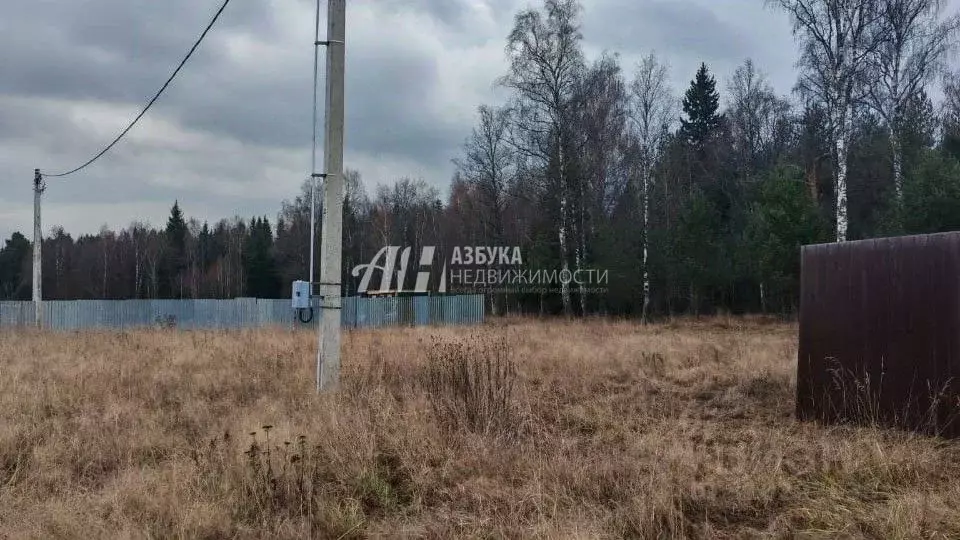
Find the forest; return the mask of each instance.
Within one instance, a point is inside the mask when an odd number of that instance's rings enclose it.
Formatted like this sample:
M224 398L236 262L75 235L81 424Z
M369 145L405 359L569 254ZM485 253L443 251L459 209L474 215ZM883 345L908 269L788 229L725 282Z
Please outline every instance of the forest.
M349 170L344 208L344 295L356 294L359 279L349 272L354 266L367 263L384 246L479 246L520 246L526 265L537 268L602 269L610 276L604 293L564 284L558 292L490 296L493 312L648 316L726 312L795 313L799 292L800 247L805 244L960 230L960 71L950 70L958 24L938 0L773 0L768 3L792 19L799 52L797 83L789 95L777 95L760 67L747 58L733 73L716 74L704 62L680 91L670 87L668 61L652 52L634 65L624 65L615 50L587 59L580 27L583 7L574 0L550 0L516 14L504 47L509 67L495 83L510 93L506 103L478 106L475 126L463 144L447 195L415 177L368 183L357 170ZM44 299L85 299L287 297L291 281L308 275L311 201L308 183L273 216L235 217L208 224L189 218L189 201L177 201L163 227L137 222L121 229L77 236L55 226L43 240ZM30 299L31 241L18 231L0 249L0 300Z

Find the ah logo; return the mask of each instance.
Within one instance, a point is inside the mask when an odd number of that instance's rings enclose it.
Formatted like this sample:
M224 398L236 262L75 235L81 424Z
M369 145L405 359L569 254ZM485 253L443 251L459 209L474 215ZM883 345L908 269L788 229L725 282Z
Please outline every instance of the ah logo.
M382 273L378 292L384 293L392 291L401 292L404 288L412 248L408 247L401 250L401 246L386 246L375 255L369 264L356 265L351 272L354 277L363 276L358 288L359 294L368 292L374 272L378 270ZM419 266L426 269L418 272L413 293L427 293L431 276L430 270L436 251L435 246L424 246L421 252ZM446 263L444 266L437 292L446 293ZM396 289L392 288L396 279Z

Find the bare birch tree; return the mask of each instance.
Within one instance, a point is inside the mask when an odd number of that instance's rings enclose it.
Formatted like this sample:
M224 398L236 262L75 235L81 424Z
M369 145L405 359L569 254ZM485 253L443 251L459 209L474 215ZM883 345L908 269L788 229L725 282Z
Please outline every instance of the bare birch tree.
M502 242L504 234L503 213L506 195L514 174L515 162L513 158L513 151L507 140L511 118L510 109L505 107L496 108L483 105L478 108L479 122L464 145L464 157L455 161L462 178L476 188L483 208L480 218L488 238L494 242Z
M728 85L728 94L730 98L729 110L727 114L730 121L732 143L738 155L739 165L745 178L749 179L759 170L775 159L788 144L791 134L789 114L790 106L788 102L777 97L763 73L756 68L752 60L748 59L736 69Z
M521 119L517 125L525 136L527 156L540 162L545 171L555 159L557 176L548 180L559 201L557 234L563 274L569 275L569 244L571 183L568 172L572 158L567 150L569 142L568 124L569 111L584 64L578 18L582 8L576 0L545 0L544 13L531 9L523 11L516 16L514 27L508 37L507 49L510 65L508 74L500 79L500 84L517 92L522 108ZM568 281L561 280L561 295L564 315L572 316L572 304Z
M953 42L960 20L956 15L941 21L945 1L941 0L880 0L879 19L877 23L878 45L870 60L870 78L871 84L867 85L867 102L879 115L888 129L891 150L894 181L897 200L902 200L903 180L903 155L901 135L901 124L907 103L914 96L941 72L946 55Z
M598 228L615 205L617 196L622 190L626 176L622 173L629 149L627 144L628 92L616 54L603 53L580 78L570 122L572 136L571 155L576 162L576 177L570 177L575 188L573 204L576 235L574 262L576 271L584 270L588 262L596 256L595 243L599 232ZM578 286L580 313L588 313L588 290L584 281L575 279Z
M848 228L847 165L854 107L864 96L870 58L876 51L880 34L877 30L879 0L766 0L787 12L791 17L794 34L800 38L802 54L799 64L802 70L798 87L800 92L821 102L826 110L834 153L834 180L836 200L836 242L846 241Z
M943 78L944 99L941 106L942 130L942 136L945 142L950 139L960 140L960 72L955 73L946 73Z
M505 239L503 217L507 194L515 175L515 164L514 153L508 142L511 112L506 106L496 108L483 105L478 108L479 125L475 127L464 145L464 157L454 160L462 179L474 188L480 207L474 216L479 219L485 237L494 245L502 245ZM491 302L492 310L495 315L501 313L497 295L492 295Z
M649 247L650 195L653 168L659 159L663 141L676 114L676 100L669 85L668 66L658 60L655 53L651 52L637 64L635 75L630 87L631 93L631 117L639 152L639 169L637 177L639 185L634 187L638 197L638 205L641 210L643 227L641 238L642 259L641 263L643 303L642 308L642 318L646 320L649 308L651 290L648 266Z

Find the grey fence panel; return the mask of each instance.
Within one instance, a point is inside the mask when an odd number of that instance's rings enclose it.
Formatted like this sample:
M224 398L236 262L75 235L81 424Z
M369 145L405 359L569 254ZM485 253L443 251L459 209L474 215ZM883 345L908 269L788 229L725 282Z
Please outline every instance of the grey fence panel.
M341 322L342 326L350 328L357 328L357 297L347 297L342 299L341 318Z
M219 327L220 312L217 300L196 300L194 303L193 318L194 316L193 327L199 329L208 329Z
M0 327L11 326L19 326L30 325L34 323L35 312L32 303L9 301L11 302L0 302Z
M430 314L430 297L415 297L413 300L415 316L415 324L420 326L429 324L431 319Z
M291 309L289 300L283 299L262 299L257 301L257 305L259 309L259 321L261 326L280 326L289 327L295 324L300 324L296 319L296 313Z
M376 326L379 322L377 317L379 314L370 309L369 301L365 298L357 298L357 328L364 328L374 326ZM382 300L387 302L392 301L389 297Z
M43 322L46 329L65 331L89 329L112 329L121 330L160 326L184 329L228 329L273 326L297 327L315 325L319 319L319 303L314 310L314 318L307 323L300 323L288 299L269 299L240 298L225 300L95 300L43 301ZM341 324L347 328L374 328L398 325L478 324L484 321L484 295L466 296L400 297L373 298L347 297L342 299ZM29 327L34 324L34 303L27 301L0 302L0 329Z
M395 298L380 298L376 299L364 298L356 298L356 328L367 328L380 326L384 326L385 313L389 311L388 305L392 305ZM371 304L371 300L376 301Z

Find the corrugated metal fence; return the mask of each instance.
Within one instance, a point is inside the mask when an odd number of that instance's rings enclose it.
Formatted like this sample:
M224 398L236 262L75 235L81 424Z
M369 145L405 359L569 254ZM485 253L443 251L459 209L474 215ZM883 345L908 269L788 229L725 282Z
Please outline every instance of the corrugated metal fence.
M303 326L287 299L268 299L241 298L226 300L97 300L45 301L43 305L44 328L55 330L110 329L125 329L155 326L165 326L186 329L224 329L269 326ZM342 325L349 328L371 328L398 325L482 324L485 315L483 294L455 296L373 298L355 297L343 298ZM34 306L32 302L0 302L0 328L31 327L34 322Z
M799 418L832 421L867 421L960 437L960 244L960 232L808 246L804 247L802 255L797 411Z

